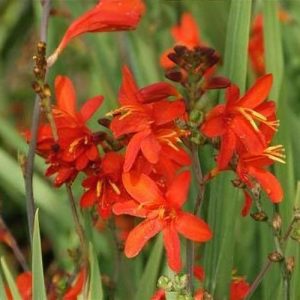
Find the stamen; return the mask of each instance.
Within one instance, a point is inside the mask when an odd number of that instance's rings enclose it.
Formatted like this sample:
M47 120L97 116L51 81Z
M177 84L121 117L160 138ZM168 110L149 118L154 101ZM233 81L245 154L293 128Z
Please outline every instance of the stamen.
M96 188L96 193L97 197L100 197L101 195L102 187L103 183L101 179L101 182L100 179L97 183Z
M121 193L119 189L116 184L112 182L110 180L108 181L111 186L117 195L120 195Z

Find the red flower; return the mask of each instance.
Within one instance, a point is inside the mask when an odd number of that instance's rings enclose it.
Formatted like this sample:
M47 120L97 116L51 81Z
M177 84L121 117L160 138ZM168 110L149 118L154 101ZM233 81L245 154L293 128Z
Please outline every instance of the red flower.
M97 169L83 181L82 186L87 189L85 193L81 196L80 204L83 208L92 206L96 204L99 215L103 218L109 217L111 213L111 208L114 203L120 201L125 198L126 200L126 192L124 191L121 179L122 172L124 159L122 155L114 152L109 152L104 155L101 162L99 169Z
M280 183L274 175L265 168L269 166L275 162L273 161L278 161L284 163L285 156L283 153L284 150L282 144L277 146L272 146L267 148L260 153L252 154L247 152L239 153L239 157L236 172L240 180L244 182L249 188L253 188L253 181L258 182L265 191L273 203L277 203L282 201L283 195L283 191ZM251 203L248 193L245 198L246 204L244 214L247 212L247 208Z
M131 30L135 29L140 20L140 19L144 12L145 8L142 0L101 0L96 6L79 17L70 25L56 50L48 59L48 65L52 65L61 51L66 47L70 40L81 34L89 32L105 32L116 31Z
M265 72L264 51L263 25L263 17L261 14L256 16L254 20L251 28L251 32L249 42L248 51L249 53L250 61L255 72L259 75L263 75Z
M112 112L114 117L111 123L111 128L116 138L126 134L131 136L126 150L124 167L124 171L128 172L132 167L140 152L152 165L158 163L163 145L167 145L177 150L179 148L175 145L180 141L180 136L187 133L179 128L174 124L175 119L182 117L185 112L185 107L183 101L179 100L171 102L167 101L167 97L173 96L177 96L178 94L175 88L168 84L157 83L139 90L136 85L132 75L126 66L123 70L124 77L120 91L119 97L122 107Z
M180 246L179 233L185 237L194 241L201 242L207 241L211 238L212 234L207 224L199 218L189 213L183 212L181 208L186 201L190 183L190 173L186 171L177 176L164 194L160 190L155 182L148 176L141 174L138 178L132 174L128 173L123 173L123 183L128 193L135 199L114 205L113 210L115 214L126 214L147 218L137 226L129 233L125 246L125 255L130 258L136 256L141 250L149 239L150 239L162 230L164 243L170 268L177 272L181 270Z
M230 290L230 300L241 300L245 299L246 296L250 288L250 287L249 283L245 281L245 279L241 277L237 277L231 281Z
M76 109L76 96L73 84L67 77L61 76L57 76L55 82L55 89L57 106L53 107L52 111L58 134L58 142L54 141L49 125L44 124L40 126L38 134L37 153L46 158L46 162L50 165L46 172L47 177L57 172L54 185L59 186L65 182L71 182L76 176L79 171L82 171L89 167L90 163L96 162L99 158L97 146L99 142L96 135L93 135L86 125L87 122L102 103L104 97L98 96L88 100L82 107L79 112Z
M63 300L77 300L77 295L78 297L81 293L83 289L84 283L87 275L84 269L82 269L78 274L75 279L72 285L65 293L63 297Z
M266 138L259 128L258 121L261 126L267 126L270 130L275 131L280 123L272 118L275 116L275 110L274 103L270 101L263 103L267 97L271 88L272 82L272 74L264 76L257 80L253 86L249 89L243 97L239 97L239 90L235 85L231 85L226 92L226 103L218 105L211 110L201 128L203 134L210 138L221 137L221 144L217 162L219 170L225 169L228 165L236 149L241 145L250 153L259 153L263 151L267 144Z
M16 285L20 294L20 295L22 298L22 300L31 300L32 298L32 276L31 272L25 272L17 276L16 281ZM13 300L13 298L10 291L8 287L6 287L6 296L8 299L9 300Z
M172 36L177 44L185 46L191 49L197 46L204 46L201 40L200 35L200 30L196 22L193 17L190 13L183 13L180 24L172 28L171 31ZM168 54L173 50L169 49L162 54L160 61L161 66L166 69L172 68L175 64L168 58Z

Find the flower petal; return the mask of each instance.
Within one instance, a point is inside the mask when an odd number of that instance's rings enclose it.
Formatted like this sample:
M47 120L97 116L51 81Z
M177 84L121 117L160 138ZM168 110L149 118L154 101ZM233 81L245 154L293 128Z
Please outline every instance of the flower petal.
M223 170L226 169L233 155L236 148L236 137L234 133L230 130L228 130L223 136L221 140L221 145L217 160L218 168L219 170Z
M224 120L223 113L224 115L225 105L221 104L212 109L207 116L206 120L205 121L201 127L201 132L208 137L212 138L215 137L220 136L224 134L226 130L226 124Z
M212 237L212 233L208 225L201 219L189 213L186 213L182 212L177 218L175 222L176 228L176 230L188 239L199 242L204 242L210 240Z
M82 118L83 122L85 122L89 120L96 111L101 105L103 102L103 96L96 96L86 101L82 107L80 111L80 114Z
M239 89L236 85L232 84L226 90L225 96L226 100L226 107L228 108L234 105L239 97L240 91L239 93Z
M128 172L132 167L140 150L142 141L152 132L149 130L144 130L134 135L131 139L127 146L126 152L125 154L124 171L124 172Z
M193 17L190 13L184 13L182 16L180 25L176 26L173 27L171 31L172 35L176 42L177 43L185 45L189 47L193 47L198 46L202 44L200 40L200 30L197 24L197 23Z
M180 242L179 237L174 227L174 223L171 223L163 229L163 236L164 246L166 251L168 264L171 269L176 272L180 272L182 265L180 253Z
M238 138L239 140L244 146L248 152L253 153L261 152L265 149L266 145L265 139L263 135L260 131L256 131L247 120L240 116L235 116L237 117L234 117L231 123L230 127L235 134Z
M68 28L60 43L56 52L61 52L66 46L70 40L81 34L88 32L105 32L114 31L131 30L136 27L145 9L143 2L140 0L102 0L93 8L86 12L75 20Z
M137 201L142 204L148 204L159 203L164 201L162 194L156 183L149 177L147 175L143 174L137 177L132 173L123 173L122 177L124 186L128 193Z
M248 174L256 179L260 184L267 194L270 199L273 203L278 203L282 201L283 197L283 191L280 183L276 177L273 174L266 170L252 167L248 167Z
M181 207L185 202L187 199L188 194L190 186L191 178L190 172L189 171L185 171L178 175L174 180L171 185L168 189L166 193L166 200L173 206L177 208L181 208Z
M142 140L141 145L141 149L143 154L148 161L152 164L156 164L158 161L161 148L160 144L159 143L153 134L150 134Z
M177 90L174 86L169 83L165 82L159 82L152 84L145 87L139 90L140 100L143 103L150 103L152 102L164 100L172 96L178 96L179 94Z
M80 206L84 208L87 207L93 206L95 203L97 199L97 197L95 189L91 189L87 191L82 195L82 196L80 200Z
M244 203L241 213L242 216L244 217L248 215L252 204L252 199L250 195L244 190Z
M127 257L130 258L135 256L138 255L141 250L148 241L150 239L154 236L160 231L161 231L162 227L161 223L155 218L156 219L147 220L143 221L132 230L130 232L126 240L124 252Z
M124 215L124 214L138 217L145 218L147 214L147 212L138 202L131 200L128 201L120 202L114 204L112 209L114 214L117 215Z
M59 109L64 111L73 116L77 115L76 114L76 94L73 83L72 82L68 77L59 75L55 78L55 92L57 105Z
M272 74L268 74L259 78L255 83L238 102L238 105L241 106L249 108L254 108L261 104L267 97L271 89L273 80Z
M184 101L178 100L173 102L165 101L160 101L156 103L153 104L153 116L156 125L161 125L174 121L174 120L183 116L185 112L185 106L183 102Z
M135 81L134 77L129 68L125 65L122 70L122 82L121 87L119 93L119 102L123 105L135 104L139 102L138 93L138 88Z

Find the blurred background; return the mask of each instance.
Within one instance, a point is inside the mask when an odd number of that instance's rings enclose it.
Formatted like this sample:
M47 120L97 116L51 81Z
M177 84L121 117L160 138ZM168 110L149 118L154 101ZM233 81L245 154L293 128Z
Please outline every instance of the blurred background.
M202 40L208 45L216 49L221 56L221 63L217 72L224 75L224 54L226 50L226 39L234 33L227 30L230 1L182 0L146 0L147 11L138 29L132 32L89 34L73 40L49 72L48 82L52 88L55 76L60 74L69 76L75 83L79 105L89 98L99 94L105 97L104 104L90 123L92 128L97 129L97 120L106 112L116 107L118 90L121 79L121 66L127 63L133 71L140 86L164 80L164 72L159 63L161 54L175 43L169 29L179 22L183 12L191 12L199 25ZM41 10L39 0L0 0L0 214L16 238L25 256L29 257L29 247L23 177L18 161L18 153L27 153L27 146L20 133L30 127L32 111L35 95L31 88L33 61L33 57L38 39ZM300 165L298 161L300 150L300 1L292 0L284 0L279 6L289 17L285 20L279 20L280 32L279 40L269 34L267 38L275 43L276 52L273 63L267 62L267 71L275 69L277 86L272 95L276 95L276 99L281 126L275 142L285 145L287 157L286 165L276 166L274 171L282 183L285 191L284 203L280 206L285 230L291 218L295 202L297 181L300 177ZM234 212L226 209L226 203L236 199L230 199L233 188L227 193L219 193L218 197L208 189L202 214L213 227L218 244L214 243L199 251L200 264L210 267L206 271L209 278L204 285L210 290L214 290L221 279L217 274L220 266L235 269L249 281L253 280L266 260L268 253L273 250L273 238L267 225L255 222L250 217L242 218L239 213L243 203L242 197L237 197L237 206ZM45 272L51 274L59 269L72 270L74 256L67 249L76 249L78 242L64 189L56 189L51 185L51 181L43 175L45 168L43 161L36 156L34 183L34 189L37 205L40 209L40 216ZM90 0L53 0L49 24L47 50L49 55L54 50L71 21L98 2ZM105 280L113 275L113 262L117 254L112 250L113 238L109 230L89 230L97 249L101 272ZM122 272L131 276L124 275L121 290L127 290L128 299L132 299L152 247L152 244L133 263L122 256ZM277 297L280 286L280 277L279 266L274 265L253 299L270 299ZM210 169L213 163L211 158L210 148L201 150L200 158L206 170ZM6 255L16 275L20 271L8 248L3 244L0 248L0 255ZM296 241L290 241L287 246L299 265L299 250ZM262 12L262 1L253 1L252 10L252 20ZM247 87L252 84L256 76L249 62L247 73ZM160 253L156 274L161 274L165 268L162 253ZM79 179L74 185L74 196L79 200L82 190ZM300 299L300 286L293 283L293 299ZM222 100L222 93L213 92L208 94L215 102ZM85 213L84 221L87 229L93 220ZM212 208L211 201L222 202L223 206ZM266 199L264 203L266 211L273 210L270 204ZM300 278L300 269L298 265L295 270L294 278ZM209 252L210 259L203 262L200 258ZM210 220L212 213L217 218L212 225ZM227 249L221 257L217 254Z

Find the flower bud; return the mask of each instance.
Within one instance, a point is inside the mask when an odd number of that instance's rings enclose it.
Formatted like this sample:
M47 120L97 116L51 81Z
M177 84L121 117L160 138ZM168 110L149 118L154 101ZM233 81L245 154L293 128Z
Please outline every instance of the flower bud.
M292 273L294 269L295 265L295 258L292 256L291 256L287 258L285 264L286 262L286 268L289 273Z
M283 260L284 258L279 252L275 251L271 253L268 256L269 260L273 262L279 262Z
M268 220L268 217L265 212L261 211L260 212L252 213L249 215L256 221L263 222Z
M158 288L161 288L165 290L166 291L171 291L173 286L172 281L166 276L162 275L162 277L161 275L158 281L158 285L157 283Z
M272 220L272 227L277 231L281 228L282 224L282 220L280 215L277 213L275 213Z

